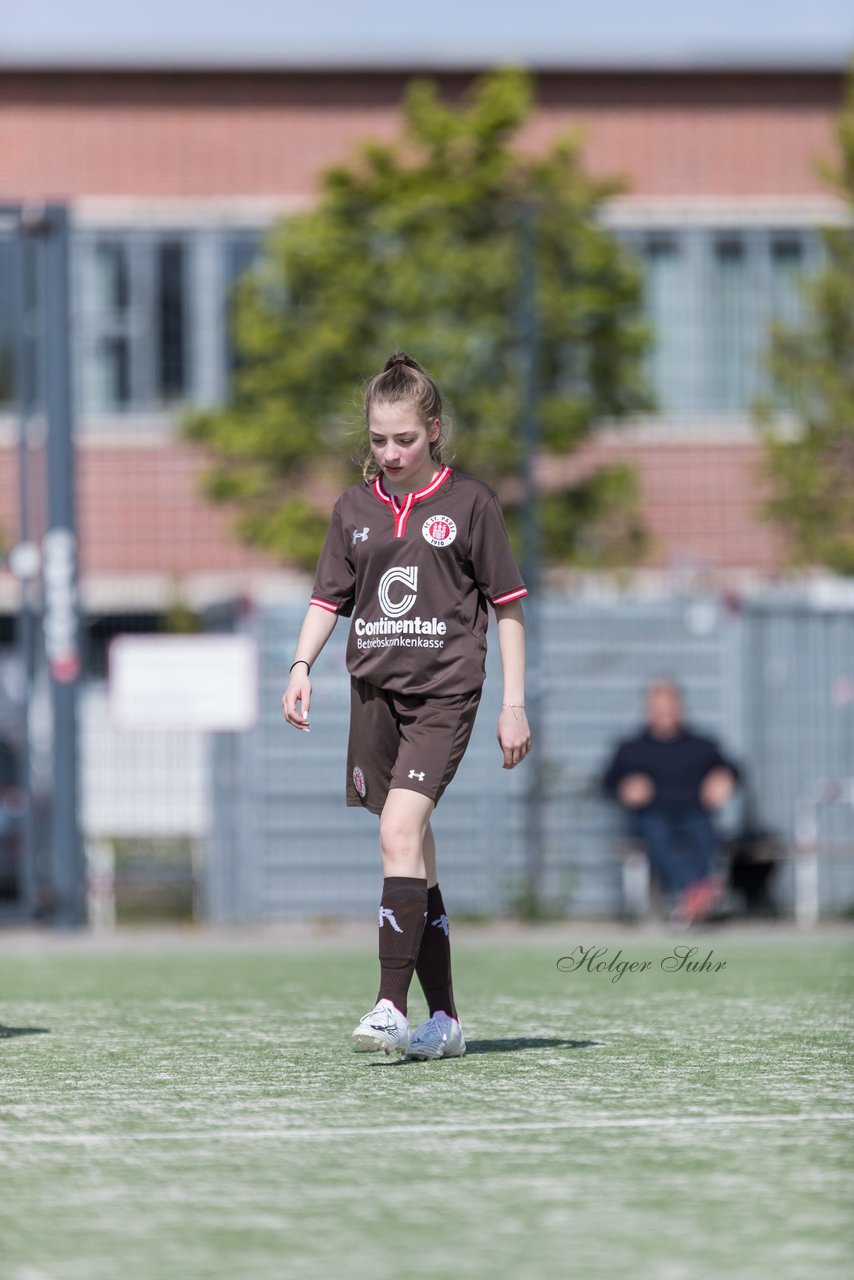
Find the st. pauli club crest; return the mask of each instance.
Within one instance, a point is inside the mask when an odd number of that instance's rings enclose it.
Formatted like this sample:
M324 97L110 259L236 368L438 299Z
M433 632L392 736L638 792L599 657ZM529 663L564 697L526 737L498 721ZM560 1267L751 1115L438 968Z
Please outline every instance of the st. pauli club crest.
M444 547L450 545L455 539L457 532L456 524L450 517L443 515L432 515L425 520L422 529L423 538L431 545L437 547Z

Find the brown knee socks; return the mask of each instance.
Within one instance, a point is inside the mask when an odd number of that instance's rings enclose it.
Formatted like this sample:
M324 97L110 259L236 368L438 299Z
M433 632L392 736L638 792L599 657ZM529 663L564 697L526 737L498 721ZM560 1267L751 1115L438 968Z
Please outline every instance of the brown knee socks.
M450 948L448 921L439 885L430 888L427 893L427 917L416 964L416 972L428 1003L430 1015L440 1010L452 1017L457 1017L452 988Z
M418 955L425 924L428 897L426 879L406 877L385 877L379 913L379 952L381 979L378 1000L385 998L391 1001L402 1014L407 1014L407 995Z

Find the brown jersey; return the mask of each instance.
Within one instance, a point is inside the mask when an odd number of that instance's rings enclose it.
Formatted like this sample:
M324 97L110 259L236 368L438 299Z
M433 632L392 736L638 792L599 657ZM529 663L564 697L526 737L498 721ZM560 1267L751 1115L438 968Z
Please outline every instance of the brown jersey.
M527 595L511 551L497 495L485 484L446 466L426 488L399 498L387 493L379 476L372 484L359 483L348 488L336 503L318 566L311 603L352 619L346 664L351 674L381 688L416 695L458 695L481 687L485 672L487 604L501 605Z

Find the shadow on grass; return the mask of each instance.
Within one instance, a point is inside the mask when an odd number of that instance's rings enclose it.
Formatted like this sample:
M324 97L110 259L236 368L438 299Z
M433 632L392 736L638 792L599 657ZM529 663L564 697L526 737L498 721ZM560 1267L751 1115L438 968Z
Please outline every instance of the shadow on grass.
M504 1053L523 1050L566 1049L578 1049L596 1046L602 1043L592 1040L569 1040L547 1037L516 1037L512 1038L474 1040L467 1043L466 1057L479 1054ZM400 1056L378 1055L364 1055L371 1059L370 1065L387 1067L421 1065L417 1060L408 1060Z
M496 1039L477 1039L467 1043L467 1055L476 1054L514 1052L519 1050L560 1048L577 1049L596 1046L600 1043L592 1040L569 1040L545 1037L515 1037Z
M49 1034L49 1028L33 1027L13 1027L0 1024L0 1039L10 1038L20 1036L43 1034Z

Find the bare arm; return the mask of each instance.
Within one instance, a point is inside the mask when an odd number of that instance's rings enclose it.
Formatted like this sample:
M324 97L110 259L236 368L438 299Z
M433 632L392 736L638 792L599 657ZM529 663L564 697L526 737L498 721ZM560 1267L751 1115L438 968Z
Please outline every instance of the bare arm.
M288 686L282 699L284 714L288 723L299 729L309 732L309 712L312 688L309 676L309 670L324 647L338 620L338 615L315 605L309 605L296 646L294 665L291 671ZM300 714L296 711L300 703Z
M525 710L525 636L523 608L519 600L495 608L504 680L502 706L498 724L498 740L503 753L503 768L510 769L522 761L531 749L531 736Z

